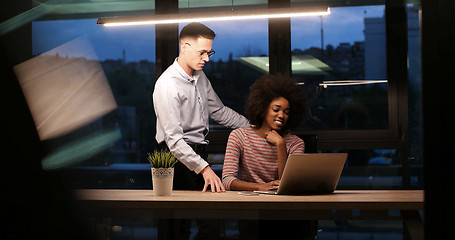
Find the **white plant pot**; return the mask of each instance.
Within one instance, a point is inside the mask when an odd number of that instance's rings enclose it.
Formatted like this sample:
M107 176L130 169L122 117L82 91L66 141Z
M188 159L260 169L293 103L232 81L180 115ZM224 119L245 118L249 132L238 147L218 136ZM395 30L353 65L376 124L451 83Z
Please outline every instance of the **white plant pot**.
M152 177L153 191L155 196L171 196L172 194L173 180L174 172L174 168L151 168Z

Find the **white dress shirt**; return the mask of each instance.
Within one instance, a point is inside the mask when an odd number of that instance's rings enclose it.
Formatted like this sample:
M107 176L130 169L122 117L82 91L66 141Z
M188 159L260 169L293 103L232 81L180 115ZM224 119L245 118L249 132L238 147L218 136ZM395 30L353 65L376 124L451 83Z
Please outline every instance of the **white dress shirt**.
M243 116L228 107L224 106L212 87L210 82L203 71L194 71L192 79L178 63L176 59L172 65L160 76L155 85L153 96L153 102L156 115L157 116L156 139L158 143L165 142L170 150L180 162L184 164L192 171L199 173L209 164L199 156L188 144L209 144L205 137L209 130L209 117L216 121L220 124L230 128L237 128L250 126L248 120Z

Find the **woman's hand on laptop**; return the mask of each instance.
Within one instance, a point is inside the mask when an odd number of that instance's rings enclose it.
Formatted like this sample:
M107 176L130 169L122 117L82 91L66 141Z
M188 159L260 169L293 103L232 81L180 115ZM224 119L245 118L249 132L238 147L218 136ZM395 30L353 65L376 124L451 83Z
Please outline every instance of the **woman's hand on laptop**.
M267 183L261 184L258 186L260 188L257 190L262 191L266 191L274 189L277 189L279 185L280 181L281 180L275 180Z

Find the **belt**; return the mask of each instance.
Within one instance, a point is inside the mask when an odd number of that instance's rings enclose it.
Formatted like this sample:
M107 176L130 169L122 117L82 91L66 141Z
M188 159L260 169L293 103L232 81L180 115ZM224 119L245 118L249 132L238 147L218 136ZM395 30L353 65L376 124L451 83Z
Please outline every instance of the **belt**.
M196 154L200 155L201 158L208 162L207 159L208 159L208 155L206 149L207 145L205 144L188 144L195 152ZM169 149L166 144L167 143L163 142L159 144L158 149L162 150L165 149L169 151ZM209 164L210 166L210 163Z
M206 152L207 144L187 144L197 153L204 153ZM165 142L161 142L159 145L160 149L166 149L170 150L169 149L167 146Z

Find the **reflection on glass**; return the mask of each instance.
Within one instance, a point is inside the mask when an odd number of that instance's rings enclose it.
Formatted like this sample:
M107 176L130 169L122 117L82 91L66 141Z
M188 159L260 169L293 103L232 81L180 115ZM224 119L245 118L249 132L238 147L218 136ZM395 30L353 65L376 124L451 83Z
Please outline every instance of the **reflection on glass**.
M48 52L52 54L45 54L56 58L56 51L51 50L75 39L81 38L91 47L92 51L90 55L83 55L87 62L98 65L97 74L87 68L81 68L66 75L59 74L66 82L84 76L89 87L80 89L79 93L86 95L96 90L94 76L104 76L106 85L117 107L93 119L76 126L72 129L52 138L43 141L50 153L43 162L43 166L50 168L65 167L69 165L55 160L60 159L72 160L80 169L92 170L99 166L101 170L108 170L121 164L123 169L128 164L146 163L145 153L154 150L155 120L151 99L155 78L155 30L154 26L118 29L107 29L96 25L96 19L41 21L32 23L32 47L34 55L38 55ZM89 98L83 98L75 105L86 113L96 102ZM58 55L64 62L62 69L74 69L70 66L82 60L66 59L67 54L59 53ZM72 54L83 54L82 49L73 45L67 51L72 50ZM71 85L65 84L62 88L62 94L72 89ZM46 84L45 90L55 89L58 85L52 84ZM42 93L39 100L49 98L52 94ZM82 178L77 180L82 183L91 179ZM95 186L98 182L90 182L88 186ZM83 115L78 114L72 121L76 120ZM81 162L79 157L90 160ZM97 105L94 109L99 110L103 109ZM66 93L67 98L75 99ZM71 111L75 108L65 108Z
M401 189L403 185L402 183L401 168L401 160L400 151L396 149L361 149L359 150L347 150L325 151L323 152L344 152L348 154L348 158L347 159L339 181L337 189ZM224 154L209 154L209 160L212 164L212 167L221 171L224 158ZM421 178L412 175L411 180L411 184L418 184L422 182Z
M306 93L309 101L308 118L298 129L305 130L346 130L369 129L388 129L388 109L387 80L385 48L385 29L384 6L347 7L331 8L332 14L328 16L302 19L291 19L292 53L292 74L299 82ZM313 66L317 66L319 71L309 68L298 69L296 60L301 58L310 59Z
M221 0L213 0L209 1L205 0L179 0L179 8L191 8L212 7L232 7L244 5L267 5L268 1L266 0L253 0L243 1Z
M55 139L74 131L93 122L117 108L117 106L100 64L96 59L93 49L86 38L78 38L15 66L14 69L35 123L41 140ZM115 132L109 133L92 133L90 137L74 140L62 148L55 149L42 160L43 169L50 170L70 166L88 159L92 156L106 149L110 143L119 139L120 135Z
M249 86L261 76L265 71L249 64L242 59L255 57L268 59L268 20L264 20L216 22L203 22L217 34L212 47L216 52L205 66L203 70L209 79L217 94L225 105L233 109L239 113L244 115L244 107L249 94ZM212 120L210 123L211 130L221 129L222 127ZM179 24L181 29L186 24Z
M25 96L36 125L41 140L57 137L76 129L113 110L117 107L111 91L101 66L97 60L92 60L94 56L93 49L85 38L79 38L51 50L39 56L33 58L14 67L18 79Z
M292 56L291 63L292 72L296 74L322 74L322 75L326 74L325 72L330 70L330 67L323 62L316 58L310 55L300 55L296 56ZM240 62L252 67L260 71L264 74L269 74L269 60L268 56L249 56L247 57L241 57L238 59Z
M346 163L339 181L337 189L401 189L403 186L401 172L401 160L400 151L396 149L374 149L370 150L346 150L330 151L333 152L344 152L348 153L348 157ZM413 177L410 181L415 182L419 181L419 178Z
M409 81L409 122L410 120L409 130L411 163L412 168L411 172L413 176L417 176L420 180L423 178L422 137L422 94L421 61L421 40L420 36L421 10L420 4L408 4L407 12L408 18L407 17L408 33L408 51L409 69L408 73ZM424 188L421 180L416 184L410 186L414 188ZM411 182L412 185L415 182Z

